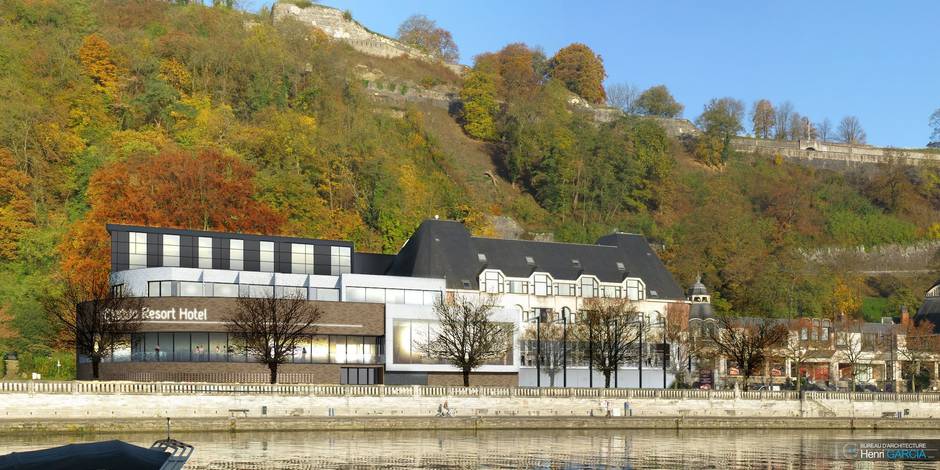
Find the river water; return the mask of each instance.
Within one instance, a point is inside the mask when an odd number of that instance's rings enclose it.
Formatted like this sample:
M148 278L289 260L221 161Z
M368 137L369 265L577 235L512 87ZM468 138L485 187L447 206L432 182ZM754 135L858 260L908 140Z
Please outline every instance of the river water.
M185 469L200 469L488 469L630 469L634 468L787 469L812 468L837 469L923 468L940 469L940 463L845 462L836 459L833 440L911 438L940 439L940 431L883 432L851 431L668 430L500 430L496 431L377 431L194 433L175 433L173 437L195 446L195 452ZM15 451L31 450L78 442L118 439L145 446L165 435L137 433L131 434L0 436L0 455Z

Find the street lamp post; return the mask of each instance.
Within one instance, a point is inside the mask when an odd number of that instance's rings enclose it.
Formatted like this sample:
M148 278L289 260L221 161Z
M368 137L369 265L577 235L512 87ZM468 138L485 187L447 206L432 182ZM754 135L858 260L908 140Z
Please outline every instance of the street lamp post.
M589 350L589 387L593 389L593 328L589 326L589 342L588 346Z
M566 333L567 323L567 312L562 308L563 330L563 387L567 388L567 337Z
M537 387L541 387L541 375L540 371L541 359L540 327L541 318L542 310L537 310L536 322L537 326L537 355L536 359L537 373Z
M643 322L642 315L639 321L639 350L638 373L638 384L639 388L643 389Z

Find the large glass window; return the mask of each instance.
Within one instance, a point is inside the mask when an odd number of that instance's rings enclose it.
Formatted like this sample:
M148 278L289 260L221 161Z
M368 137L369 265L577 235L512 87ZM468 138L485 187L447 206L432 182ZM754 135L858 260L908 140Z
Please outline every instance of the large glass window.
M158 361L172 361L174 357L174 337L173 333L158 333L158 339L155 350L157 352L156 357Z
M231 239L229 242L229 257L230 263L229 270L244 270L244 244L243 240L237 239Z
M360 364L364 362L362 337L356 336L346 336L346 353L347 363Z
M218 283L214 283L212 286L212 296L217 297L238 297L238 284Z
M163 266L172 267L180 267L180 237L176 235L163 234Z
M548 276L543 274L536 274L534 277L534 294L538 296L543 296L550 295L552 291Z
M310 244L293 243L291 246L291 272L297 274L314 274L314 246Z
M275 290L276 294L278 298L295 298L306 299L307 292L307 288L303 287L281 286L277 286Z
M198 237L198 267L202 269L212 269L212 238L208 237Z
M346 300L352 302L365 302L366 298L365 288L359 287L346 287Z
M331 256L331 274L334 275L351 272L351 249L348 247L331 246L330 252Z
M632 280L628 279L626 282L626 292L628 300L639 300L643 299L644 295L640 282L636 280Z
M209 333L209 360L212 362L226 362L227 346L227 333Z
M173 356L172 360L175 362L187 362L191 361L190 348L190 333L177 332L173 334L173 344L174 342Z
M597 284L596 278L589 277L585 277L581 279L581 296L587 298L591 298L596 296Z
M191 360L194 362L203 362L209 360L209 333L201 333L195 332L191 334Z
M205 295L203 287L204 285L203 283L195 282L180 282L179 285L180 292L180 296L187 297L196 297Z
M405 298L405 304L414 305L423 305L423 292L419 290L406 290L404 294Z
M271 298L274 294L274 286L266 285L255 285L239 284L239 297L262 298Z
M332 301L339 301L339 289L323 288L309 288L310 293L309 300Z
M329 336L330 344L330 354L331 362L336 363L347 363L346 344L346 336Z
M366 297L365 301L372 303L385 303L385 289L375 288L366 288Z
M386 302L390 304L405 304L405 297L404 290L398 289L386 289Z
M259 241L260 253L259 252L260 261L260 271L265 272L274 272L274 243L269 241Z
M503 276L498 272L493 271L489 271L484 274L483 290L488 293L503 293Z
M329 338L325 335L317 335L312 338L311 353L311 360L315 363L330 363L329 348Z
M147 234L138 232L129 232L129 269L147 268Z
M508 282L508 288L509 286L508 292L518 294L524 294L528 293L528 282L524 281L516 280L512 280Z
M556 282L554 286L555 288L555 294L559 296L576 296L576 285L573 283L564 283Z
M423 305L435 305L440 302L441 297L441 293L437 291L423 291Z
M600 288L600 293L602 297L609 298L621 298L621 290L622 290L620 286L611 286L605 285Z

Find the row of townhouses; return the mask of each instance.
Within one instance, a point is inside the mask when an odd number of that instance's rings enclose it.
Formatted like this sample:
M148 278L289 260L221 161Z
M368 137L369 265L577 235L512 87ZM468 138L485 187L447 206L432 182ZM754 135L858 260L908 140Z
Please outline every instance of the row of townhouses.
M553 348L551 336L535 340L530 332L548 320L568 329L588 302L603 298L630 301L645 329L635 356L613 372L612 387L669 387L680 371L718 386L734 375L734 365L723 359L683 358L679 337L670 342L665 332L668 321L677 321L671 312L684 312L683 329L712 321L708 292L700 282L684 292L643 236L618 232L602 237L594 245L474 237L459 221L425 220L396 255L357 252L352 242L108 224L111 241L111 286L141 299L142 327L119 344L101 364L100 378L114 380L266 381L266 368L247 355L228 332L228 316L236 309L239 297L304 297L321 311L315 330L296 345L292 356L280 369L280 381L313 383L457 385L463 381L459 371L445 361L422 354L418 345L429 342L437 317L434 305L452 296L496 298L492 319L515 326L511 350L473 371L472 385L604 387L604 378L584 352L585 344L567 338L561 363L544 352ZM91 378L91 364L79 354L79 378ZM808 374L782 365L780 376ZM840 369L829 365L830 377ZM778 367L769 365L768 376ZM813 377L823 377L814 367Z

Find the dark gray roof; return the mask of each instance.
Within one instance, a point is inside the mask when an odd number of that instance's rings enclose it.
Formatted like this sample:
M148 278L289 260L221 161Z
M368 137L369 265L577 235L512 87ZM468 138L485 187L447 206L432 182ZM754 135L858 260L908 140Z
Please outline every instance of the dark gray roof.
M398 254L387 274L395 275L445 278L448 288L467 288L478 289L478 275L484 269L498 269L509 277L528 277L533 271L546 272L560 280L575 280L582 274L594 275L604 282L620 282L626 277L639 277L647 284L647 298L672 299L684 299L682 290L642 235L616 233L602 237L595 245L472 237L461 223L453 221L428 220L423 222Z
M354 274L365 274L384 275L389 269L397 256L394 255L371 253L354 252L353 258Z
M708 295L708 291L705 285L701 281L700 276L697 281L690 287L688 291L688 295Z
M930 321L934 326L934 332L940 335L940 297L927 297L914 317L914 321L917 322L924 320Z

